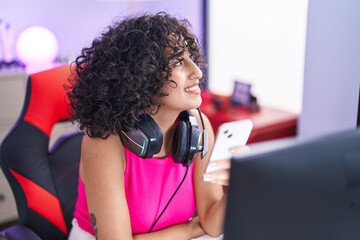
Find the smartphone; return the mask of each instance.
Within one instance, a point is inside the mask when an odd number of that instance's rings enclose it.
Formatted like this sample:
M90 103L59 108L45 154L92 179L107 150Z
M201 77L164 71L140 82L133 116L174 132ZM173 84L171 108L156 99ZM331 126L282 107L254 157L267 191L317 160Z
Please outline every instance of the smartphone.
M246 145L248 139L253 128L253 122L249 119L245 119L243 120L233 121L224 123L219 126L216 136L216 138L213 150L210 156L210 161L226 159L229 159L233 156L229 149L237 146ZM216 168L208 165L206 171L206 172L210 172L216 170Z

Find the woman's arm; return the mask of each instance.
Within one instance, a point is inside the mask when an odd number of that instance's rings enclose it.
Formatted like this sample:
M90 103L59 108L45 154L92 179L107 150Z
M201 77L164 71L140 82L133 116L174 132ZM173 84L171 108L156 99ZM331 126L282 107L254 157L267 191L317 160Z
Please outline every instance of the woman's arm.
M209 151L206 156L202 160L199 153L197 157L196 156L195 162L194 179L196 195L197 213L200 219L201 224L207 234L213 237L218 237L223 233L224 217L226 208L227 198L227 194L223 190L223 186L218 184L214 184L210 182L205 182L203 179L207 164L208 164L214 143L214 133L211 125L207 117L203 113L202 115L204 122L205 128L208 133L208 137ZM198 115L194 111L194 115L198 117L198 122L200 122Z
M179 224L154 232L132 236L130 219L124 187L125 156L123 146L118 136L111 136L105 140L98 138L90 138L85 136L83 141L82 150L82 158L80 168L80 173L85 185L89 211L95 234L97 239L192 239L204 235L205 233L200 224L199 218L195 218L185 223Z
M96 239L132 239L132 234L129 214L124 187L124 182L125 156L123 147L118 136L110 135L107 139L84 137L82 145L80 174L85 185L88 207L91 220L94 230Z
M202 229L199 218L197 217L196 217L191 220L185 223L178 224L155 232L143 234L138 235L134 236L134 239L139 240L173 240L175 239L180 240L182 239L187 240L196 238L205 235L205 231Z

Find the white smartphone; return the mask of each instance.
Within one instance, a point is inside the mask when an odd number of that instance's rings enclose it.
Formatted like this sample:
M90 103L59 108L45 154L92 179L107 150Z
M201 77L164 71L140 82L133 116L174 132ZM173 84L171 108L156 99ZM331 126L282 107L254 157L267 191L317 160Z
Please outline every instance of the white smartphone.
M221 124L218 129L214 146L212 153L211 151L210 161L226 159L229 159L233 156L229 149L233 147L244 145L246 144L251 132L253 127L253 122L249 119L240 120L236 121L228 122ZM216 170L216 167L211 167L213 166L208 165L206 171L206 172L210 172Z

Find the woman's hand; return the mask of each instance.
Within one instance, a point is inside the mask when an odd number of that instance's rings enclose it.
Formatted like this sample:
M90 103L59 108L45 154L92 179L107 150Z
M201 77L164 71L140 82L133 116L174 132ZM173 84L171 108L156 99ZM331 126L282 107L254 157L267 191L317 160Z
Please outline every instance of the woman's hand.
M207 181L213 183L222 185L227 186L229 185L230 174L230 170L231 164L230 159L223 159L225 160L220 160L212 161L208 164L213 168L216 168L216 170L211 172L204 173L204 181Z
M199 217L197 216L193 218L192 218L189 223L191 226L191 230L192 234L194 237L195 238L205 235L206 233L202 227L200 221Z
M215 171L204 173L204 181L207 181L213 183L222 185L227 186L229 185L230 176L231 160L229 159L225 159L223 160L219 160L208 162L211 167L216 169ZM229 150L233 155L236 154L248 152L251 149L247 146L238 146L230 149Z

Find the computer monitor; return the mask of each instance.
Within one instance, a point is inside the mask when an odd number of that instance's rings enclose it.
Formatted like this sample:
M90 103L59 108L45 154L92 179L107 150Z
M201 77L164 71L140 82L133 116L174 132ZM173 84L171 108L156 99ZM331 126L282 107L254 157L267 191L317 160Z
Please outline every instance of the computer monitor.
M224 239L261 240L271 239L278 240L344 240L360 240L360 129L358 128L311 139L293 139L277 140L251 146L255 152L242 156L233 157L231 172L224 232Z

